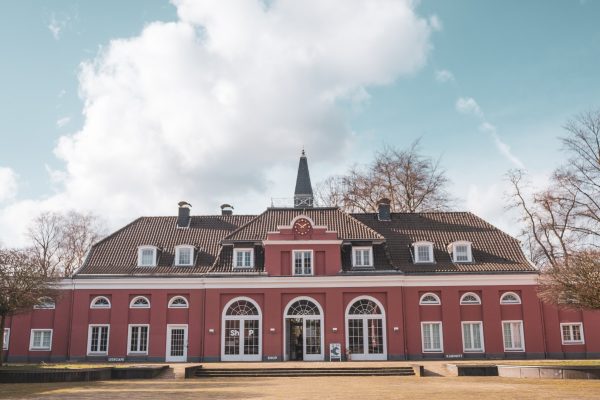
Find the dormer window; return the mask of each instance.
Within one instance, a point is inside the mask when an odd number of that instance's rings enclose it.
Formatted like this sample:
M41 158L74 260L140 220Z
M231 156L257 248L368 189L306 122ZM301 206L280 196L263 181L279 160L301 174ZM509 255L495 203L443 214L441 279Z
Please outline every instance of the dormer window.
M372 267L373 265L372 247L353 247L353 267Z
M451 251L452 255L453 262L457 263L466 262L472 262L471 242L463 241L458 241L453 243L449 246Z
M138 248L138 267L152 267L156 266L156 258L157 248L153 246L142 246Z
M423 242L419 242L413 243L414 255L414 263L434 263L433 252L433 243L429 242L421 241Z
M241 248L239 249L234 249L233 260L233 268L254 268L254 250L251 248Z
M194 246L182 245L184 246L177 246L175 250L175 266L192 266L194 257Z

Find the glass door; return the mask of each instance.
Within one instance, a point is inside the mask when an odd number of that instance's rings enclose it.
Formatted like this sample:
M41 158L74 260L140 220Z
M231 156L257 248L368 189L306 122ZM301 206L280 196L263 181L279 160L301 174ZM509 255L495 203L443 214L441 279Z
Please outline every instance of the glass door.
M188 337L187 332L187 325L169 325L167 328L167 338L166 361L169 362L186 362L187 360Z
M303 352L304 356L303 359L306 361L323 360L321 325L321 320L313 318L304 318Z

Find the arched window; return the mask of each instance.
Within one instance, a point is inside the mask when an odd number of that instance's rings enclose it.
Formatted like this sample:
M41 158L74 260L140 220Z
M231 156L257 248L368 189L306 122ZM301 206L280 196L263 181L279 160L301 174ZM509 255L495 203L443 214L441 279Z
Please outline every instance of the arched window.
M249 298L241 297L232 300L224 306L222 321L223 327L222 331L223 338L222 342L221 357L222 361L261 361L262 357L261 324L262 317L259 305Z
M521 304L521 299L518 294L517 294L513 292L507 292L502 295L500 300L500 304Z
M470 292L462 295L460 302L461 305L476 305L481 304L481 302L480 298L477 294Z
M108 298L104 296L98 296L93 299L90 304L90 308L95 308L93 309L100 308L104 308L106 309L111 307L111 304Z
M324 356L323 345L324 341L323 322L323 311L318 302L309 297L299 297L290 301L284 311L285 332L284 351L284 360L307 361L320 361L324 360Z
M386 345L385 318L382 305L374 298L365 296L354 299L348 306L346 310L346 347L351 354L352 360L387 360Z
M439 296L433 293L426 293L420 297L420 305L440 305L441 303Z
M130 308L150 308L150 302L146 297L142 296L137 296L132 300L130 304Z
M32 308L36 309L55 309L55 300L49 297L42 297L38 299L38 303Z
M188 308L188 303L185 297L181 296L175 296L169 301L168 308Z

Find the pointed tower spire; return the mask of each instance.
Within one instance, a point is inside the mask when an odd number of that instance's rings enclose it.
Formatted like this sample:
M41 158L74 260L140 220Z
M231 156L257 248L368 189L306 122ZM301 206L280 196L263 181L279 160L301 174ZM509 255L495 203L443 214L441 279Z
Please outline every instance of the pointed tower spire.
M306 155L303 148L300 158L294 196L294 208L308 208L313 207L313 194L310 177Z

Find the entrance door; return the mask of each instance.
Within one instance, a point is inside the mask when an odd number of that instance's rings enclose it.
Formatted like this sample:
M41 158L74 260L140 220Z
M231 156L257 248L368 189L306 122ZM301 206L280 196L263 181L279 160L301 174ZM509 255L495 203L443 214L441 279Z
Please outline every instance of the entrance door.
M284 352L285 356L285 360L308 361L320 361L324 360L323 344L323 334L322 330L323 320L321 309L313 299L307 298L301 298L291 302L286 309L285 328L285 335L286 339Z
M347 348L350 352L353 360L387 360L385 344L385 320L382 309L375 301L369 298L363 298L356 301L350 306L346 316L347 324L346 323Z
M223 326L221 356L222 361L262 361L261 340L261 315L257 304L248 298L236 298L228 303L224 310L223 319Z
M166 362L186 362L187 360L188 337L187 330L187 325L167 325L167 335L166 358Z

